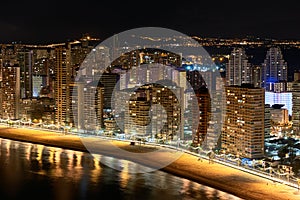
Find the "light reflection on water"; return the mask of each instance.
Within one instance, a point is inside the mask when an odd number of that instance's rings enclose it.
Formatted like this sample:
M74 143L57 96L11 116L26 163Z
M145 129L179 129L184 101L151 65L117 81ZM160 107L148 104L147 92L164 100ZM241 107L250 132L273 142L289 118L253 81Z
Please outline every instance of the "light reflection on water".
M137 170L144 167L144 166L128 161L100 155L93 155L78 151L64 149L36 144L14 141L0 138L0 199L8 199L33 198L38 197L42 199L113 199L227 199L240 199L236 197L220 191L197 183L192 181L174 176L161 171L156 171L148 173L127 173L133 169ZM112 163L114 167L118 167L119 171L108 167L102 164L108 162Z

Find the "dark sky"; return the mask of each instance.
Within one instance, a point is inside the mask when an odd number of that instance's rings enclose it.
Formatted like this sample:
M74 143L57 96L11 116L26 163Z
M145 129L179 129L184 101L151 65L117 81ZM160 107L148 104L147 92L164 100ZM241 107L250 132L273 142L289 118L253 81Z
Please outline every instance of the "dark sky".
M300 17L299 6L296 5L297 1L286 0L277 2L273 1L258 0L246 1L213 1L209 0L205 1L200 0L194 1L156 1L143 0L137 1L101 0L95 1L85 0L77 2L75 0L71 1L55 0L50 1L46 0L27 1L2 1L0 8L0 43L16 41L21 41L24 43L40 43L59 42L80 37L84 33L89 33L93 36L104 39L113 35L113 34L134 28L152 26L168 28L176 30L188 35L195 35L207 37L223 37L227 38L238 37L249 35L279 39L300 39Z

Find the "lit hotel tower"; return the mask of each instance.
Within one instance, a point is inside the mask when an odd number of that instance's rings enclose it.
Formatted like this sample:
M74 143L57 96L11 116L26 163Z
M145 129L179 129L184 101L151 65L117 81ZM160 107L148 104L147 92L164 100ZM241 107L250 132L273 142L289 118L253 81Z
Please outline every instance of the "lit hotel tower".
M8 62L7 64L0 62L1 66L2 81L0 91L2 92L1 95L0 100L2 104L2 108L0 112L1 116L1 118L8 119L18 119L19 117L20 105L19 100L20 102L20 67L17 65L10 65Z
M70 49L64 46L60 46L55 49L56 62L55 71L55 104L55 122L62 125L67 123L69 122L69 118L70 106L69 107L70 91L69 86L71 82L70 56Z
M273 83L281 81L287 81L287 64L284 60L280 48L276 47L271 47L267 52L266 57L262 66L263 70L262 71L262 87L266 89L266 91L272 91L274 90L273 85Z
M224 125L222 129L221 144L222 149L227 153L237 155L240 157L253 158L262 158L264 154L264 88L255 88L249 84L244 84L241 86L226 86L225 89L226 95L225 104L226 113L224 121Z
M244 49L242 48L234 48L230 55L229 60L226 66L226 85L240 85L246 83L251 83L251 66L249 62L248 61L247 56Z

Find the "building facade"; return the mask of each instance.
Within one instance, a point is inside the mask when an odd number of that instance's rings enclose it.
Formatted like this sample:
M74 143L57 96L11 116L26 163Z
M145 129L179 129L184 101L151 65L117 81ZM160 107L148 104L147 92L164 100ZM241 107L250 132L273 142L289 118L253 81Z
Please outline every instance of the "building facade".
M125 103L129 105L125 108L124 116L125 120L124 128L125 134L135 134L147 136L154 138L166 140L171 139L175 139L176 137L180 137L183 132L183 125L181 124L182 116L181 112L182 108L180 103L181 101L180 97L183 95L183 91L181 87L173 86L171 88L157 84L150 84L139 88L133 92L130 99Z
M11 66L9 65L5 65L0 67L2 68L1 72L2 74L1 91L1 101L2 105L1 114L1 118L6 119L19 119L20 109L20 67L16 65Z
M56 124L65 125L69 123L70 123L70 90L69 86L71 83L71 72L70 57L71 59L70 48L67 46L60 46L55 49L56 66L55 67L55 77L54 86L55 90L54 94L55 98L55 122Z
M242 48L234 48L231 53L229 59L229 60L226 66L226 77L227 81L226 85L239 85L247 83L251 83L251 65L248 61L248 59L244 49Z
M225 86L226 93L225 106L224 105L225 111L224 125L222 129L221 142L221 146L223 150L227 153L236 155L240 157L251 158L262 158L264 154L264 109L265 105L264 100L264 89L260 88L255 88L246 84L241 86Z
M274 87L273 84L280 81L287 81L288 72L287 71L287 64L283 58L283 56L280 48L278 47L271 47L267 52L266 57L263 63L262 64L263 69L262 72L262 87L266 89L268 91L274 91Z

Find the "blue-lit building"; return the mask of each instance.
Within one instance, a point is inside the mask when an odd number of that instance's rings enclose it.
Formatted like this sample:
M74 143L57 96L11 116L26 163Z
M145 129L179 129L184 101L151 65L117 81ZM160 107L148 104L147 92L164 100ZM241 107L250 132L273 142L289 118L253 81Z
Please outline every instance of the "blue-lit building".
M281 51L279 47L271 47L267 52L266 57L263 63L262 64L262 87L266 89L268 91L274 91L274 89L273 84L277 82L283 81L287 81L287 75L288 73L287 68L287 64L283 58L282 52Z

